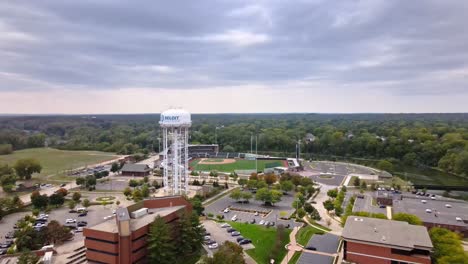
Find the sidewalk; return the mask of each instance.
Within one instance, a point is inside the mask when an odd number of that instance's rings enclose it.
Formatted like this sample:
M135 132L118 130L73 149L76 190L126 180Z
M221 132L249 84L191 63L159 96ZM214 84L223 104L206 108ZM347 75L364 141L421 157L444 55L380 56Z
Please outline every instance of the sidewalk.
M287 264L289 261L293 256L296 251L301 251L304 249L296 243L296 235L298 231L300 228L296 226L290 234L290 243L287 245L287 249L288 251L286 255L282 261L281 264Z

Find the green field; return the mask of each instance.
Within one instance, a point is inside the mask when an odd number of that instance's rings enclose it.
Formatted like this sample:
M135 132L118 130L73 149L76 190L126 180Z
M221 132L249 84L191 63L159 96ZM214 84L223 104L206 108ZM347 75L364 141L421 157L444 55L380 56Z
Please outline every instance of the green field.
M13 154L7 155L0 155L0 163L6 163L13 165L17 159L32 158L36 159L39 161L43 168L41 173L33 176L36 177L40 177L63 174L64 171L90 165L114 159L119 157L111 153L109 153L94 151L67 151L48 148L36 148L32 149L27 149L15 151Z
M311 226L308 226L301 228L296 235L296 239L297 243L303 246L306 246L311 237L316 234L324 234L324 232Z
M231 226L241 233L243 237L251 239L252 243L256 248L247 250L246 251L257 263L262 264L266 264L270 262L268 258L274 249L276 237L276 228L272 227L271 228L267 228L263 226L252 224L239 223L235 222L230 222ZM281 263L282 259L285 257L286 253L285 245L289 242L289 235L291 231L290 229L285 229L286 233L288 234L288 238L282 246L277 259L275 259L275 263Z
M236 170L255 170L256 164L255 160L251 160L239 159L235 161L237 162L225 164L198 164L201 160L197 159L190 162L190 166L193 170L198 171L211 171L228 172L232 172ZM282 167L284 166L282 160L258 160L257 162L258 170L264 170L265 168Z

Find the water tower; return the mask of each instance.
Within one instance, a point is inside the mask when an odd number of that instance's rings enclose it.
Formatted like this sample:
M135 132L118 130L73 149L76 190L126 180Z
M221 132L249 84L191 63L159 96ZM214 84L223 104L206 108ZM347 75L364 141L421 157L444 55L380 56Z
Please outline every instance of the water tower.
M179 194L188 193L189 174L188 176L189 167L188 162L189 158L188 153L188 145L189 129L191 126L191 117L190 113L182 109L170 109L161 113L160 125L162 130L163 144L163 176L164 190L172 194Z

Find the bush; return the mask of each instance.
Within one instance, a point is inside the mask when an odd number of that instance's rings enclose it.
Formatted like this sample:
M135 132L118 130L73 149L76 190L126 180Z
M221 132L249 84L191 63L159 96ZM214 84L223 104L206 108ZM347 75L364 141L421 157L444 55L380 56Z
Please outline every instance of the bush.
M207 216L211 218L214 216L213 213L208 213Z

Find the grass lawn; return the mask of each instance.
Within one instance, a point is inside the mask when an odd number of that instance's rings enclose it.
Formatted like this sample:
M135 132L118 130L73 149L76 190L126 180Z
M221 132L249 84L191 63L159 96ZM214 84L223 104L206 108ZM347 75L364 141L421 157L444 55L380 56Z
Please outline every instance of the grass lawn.
M352 176L350 180L347 185L348 186L354 186L354 182L356 178L359 178L356 176Z
M306 246L311 237L315 234L324 234L324 232L311 226L308 226L301 228L296 235L296 239L297 243L303 246Z
M261 264L265 264L269 263L269 257L273 250L275 246L277 229L273 227L267 228L263 226L252 224L239 223L235 222L230 222L231 226L240 232L243 237L251 239L253 244L255 247L254 249L250 249L246 251L257 263ZM285 257L286 253L285 245L289 242L289 235L292 230L286 229L285 230L287 234L287 239L281 247L280 251L277 255L277 259L275 259L275 263L280 263L283 258Z
M301 252L296 251L293 256L289 261L288 264L296 264L301 255Z
M27 149L15 151L13 154L7 155L0 155L0 163L6 163L13 165L17 159L32 158L37 159L42 166L42 172L33 176L36 178L54 174L63 174L64 171L98 163L117 158L117 156L111 153L100 152L96 151L67 151L48 148L35 148L31 149Z
M228 172L232 172L235 170L255 170L255 160L251 160L239 159L235 161L237 162L225 164L199 164L200 159L196 159L190 163L190 167L191 167L196 171L211 171ZM258 160L257 162L258 170L263 170L266 168L279 167L283 167L284 165L282 160Z

